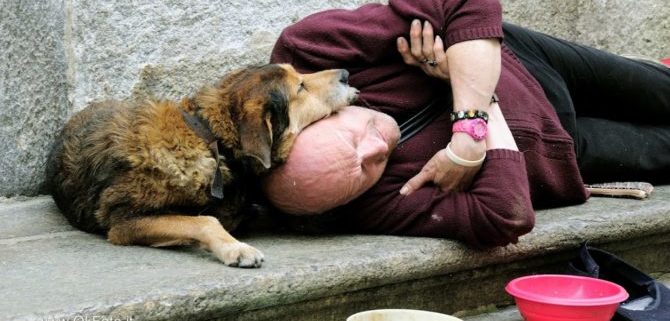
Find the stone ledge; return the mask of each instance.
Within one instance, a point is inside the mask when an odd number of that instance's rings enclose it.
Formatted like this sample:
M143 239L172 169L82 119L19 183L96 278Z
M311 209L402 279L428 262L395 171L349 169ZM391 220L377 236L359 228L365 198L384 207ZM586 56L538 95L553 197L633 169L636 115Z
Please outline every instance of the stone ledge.
M207 253L189 248L163 249L112 246L101 237L76 231L66 223L49 197L38 197L22 202L3 201L0 205L0 292L4 300L0 301L0 320L32 320L50 317L100 316L131 317L135 320L289 320L342 320L347 313L374 307L398 306L430 309L449 313L486 304L504 304L510 300L501 296L499 287L511 275L554 269L565 261L581 241L588 240L634 258L632 262L651 272L669 272L670 257L657 253L667 253L670 248L670 186L661 186L645 201L593 198L586 205L538 211L537 227L516 245L485 251L472 251L454 241L425 238L349 235L313 237L286 234L254 235L243 240L264 251L268 260L261 269L237 269L225 267Z

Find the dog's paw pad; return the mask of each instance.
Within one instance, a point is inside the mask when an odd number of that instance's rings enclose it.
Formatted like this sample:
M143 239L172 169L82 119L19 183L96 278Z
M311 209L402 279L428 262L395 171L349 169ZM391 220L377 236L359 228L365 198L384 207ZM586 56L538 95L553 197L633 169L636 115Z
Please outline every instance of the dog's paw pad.
M251 268L260 268L264 260L263 253L248 244L241 242L236 242L234 243L226 243L213 250L214 254L225 264L232 267Z

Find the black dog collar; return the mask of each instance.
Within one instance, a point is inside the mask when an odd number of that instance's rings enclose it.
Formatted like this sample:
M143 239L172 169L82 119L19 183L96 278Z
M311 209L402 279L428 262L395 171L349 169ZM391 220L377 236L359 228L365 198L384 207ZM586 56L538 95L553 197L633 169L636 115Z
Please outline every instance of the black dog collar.
M210 192L211 196L218 200L222 200L224 197L224 186L220 168L220 160L219 145L220 143L210 129L206 121L197 115L192 115L181 109L179 109L185 122L208 146L217 164L215 172L212 179ZM232 152L226 148L222 148L225 157L232 160Z

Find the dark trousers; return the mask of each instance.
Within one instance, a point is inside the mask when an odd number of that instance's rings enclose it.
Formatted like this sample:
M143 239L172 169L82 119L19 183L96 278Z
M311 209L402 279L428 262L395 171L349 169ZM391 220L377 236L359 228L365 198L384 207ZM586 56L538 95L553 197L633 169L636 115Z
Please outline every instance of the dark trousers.
M586 183L608 181L633 180L645 180L654 183L670 183L670 67L626 58L559 39L510 24L504 24L505 44L514 52L529 71L539 82L556 111L563 126L574 139L578 165Z

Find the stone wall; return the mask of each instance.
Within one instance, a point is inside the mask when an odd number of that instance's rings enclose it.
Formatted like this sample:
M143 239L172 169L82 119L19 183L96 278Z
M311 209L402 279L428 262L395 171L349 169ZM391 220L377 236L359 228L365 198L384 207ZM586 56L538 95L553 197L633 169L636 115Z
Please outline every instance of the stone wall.
M62 1L30 1L0 0L0 147L0 197L21 194L35 195L42 180L43 165L47 149L55 132L61 127L72 108L67 99L68 84L66 75L67 65L65 57L65 21L66 11Z
M0 0L0 71L0 140L4 147L0 149L0 196L33 195L40 193L44 162L53 137L68 117L93 100L155 97L176 98L190 93L201 85L211 82L234 67L265 62L274 41L282 28L310 13L329 8L353 8L369 0L272 0L252 1L230 0L221 1L199 0L186 2L177 0L55 1L30 1ZM562 37L619 53L633 53L655 57L670 56L670 7L664 4L665 0L574 0L556 1L534 0L503 0L507 20Z
M620 54L630 54L658 58L670 56L670 6L666 0L561 0L557 1L537 0L502 0L505 20L516 23L566 39Z

